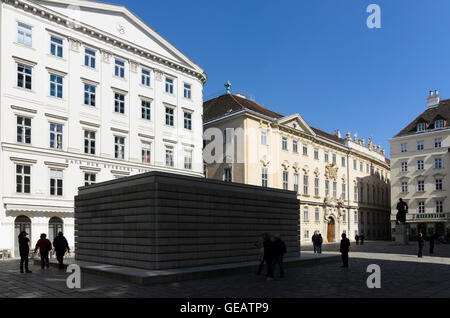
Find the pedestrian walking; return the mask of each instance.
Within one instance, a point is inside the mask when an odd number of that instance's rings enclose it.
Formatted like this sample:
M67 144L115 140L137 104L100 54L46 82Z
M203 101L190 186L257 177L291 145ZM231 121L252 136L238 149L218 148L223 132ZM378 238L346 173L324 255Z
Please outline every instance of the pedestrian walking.
M348 268L349 267L348 263L349 259L350 241L347 237L345 233L343 235L342 233L342 238L340 247L340 251L342 255L343 265L342 267L344 268Z
M356 245L360 245L359 244L360 237L357 233L355 237Z
M318 235L317 230L312 237L312 241L314 250L314 254L317 254L318 252L318 237L319 239Z
M284 255L285 255L287 251L285 243L282 241L279 234L273 236L273 247L274 255L272 269L273 273L274 273L277 266L279 267L280 274L280 278L283 278L285 273L284 274L283 261Z
M272 265L274 257L274 252L273 243L269 234L265 233L263 236L263 240L264 240L263 244L264 252L264 260L267 266L267 275L266 273L267 280L272 280L273 278L273 272Z
M418 241L419 249L418 256L419 258L423 258L423 252L424 242L423 235L421 232L419 235Z
M29 253L30 249L29 244L30 240L27 237L28 234L24 231L19 234L18 238L19 244L19 250L21 259L20 262L20 271L22 274L26 272L27 273L32 273L29 269ZM25 266L25 270L24 272L24 268Z
M364 233L362 233L362 235L360 237L360 243L361 241L360 245L364 245L365 237Z
M323 240L321 233L319 233L318 236L318 245L317 250L318 248L318 254L322 254L322 250Z
M56 253L56 257L59 264L59 269L64 269L64 263L63 265L64 256L66 252L70 253L70 250L67 239L64 237L63 232L59 232L57 237L54 239L53 244Z
M34 252L35 253L39 250L40 255L41 259L41 268L43 269L46 267L48 269L50 265L49 264L49 253L52 249L52 245L50 241L47 239L47 235L45 234L41 234L40 239L37 243Z

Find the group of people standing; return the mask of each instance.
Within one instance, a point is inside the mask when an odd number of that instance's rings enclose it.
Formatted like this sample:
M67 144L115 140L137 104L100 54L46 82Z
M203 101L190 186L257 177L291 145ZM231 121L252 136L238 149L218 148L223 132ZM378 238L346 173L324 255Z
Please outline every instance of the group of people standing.
M47 238L47 234L41 234L40 238L37 243L34 250L35 255L39 249L40 256L41 260L41 269L49 268L50 266L49 255L53 248L54 248L59 265L59 269L64 269L63 259L66 252L70 252L70 250L67 239L66 239L61 231L55 239L54 238L53 245ZM21 259L20 264L20 273L32 273L29 269L30 239L29 241L28 234L24 231L18 236L19 246L19 250Z
M423 258L423 249L425 245L425 239L423 233L419 233L418 241L419 249L418 256L419 258ZM438 236L435 232L435 234L431 235L429 239L430 245L430 254L434 254L435 244L436 240L438 240Z
M312 239L314 250L314 254L321 254L322 252L323 239L321 234L319 231L315 231L313 236Z
M254 243L260 250L261 257L260 264L258 269L257 274L260 275L262 271L265 263L267 266L267 275L266 273L267 280L274 280L274 271L278 265L280 273L280 278L284 278L283 258L287 251L285 243L281 240L280 235L277 234L272 236L267 233L262 235L262 246L260 242Z

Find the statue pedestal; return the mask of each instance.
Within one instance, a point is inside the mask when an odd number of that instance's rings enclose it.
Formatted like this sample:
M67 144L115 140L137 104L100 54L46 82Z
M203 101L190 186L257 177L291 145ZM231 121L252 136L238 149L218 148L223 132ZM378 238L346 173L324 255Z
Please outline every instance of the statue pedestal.
M408 237L408 226L405 224L400 224L396 226L394 238L395 238L395 243L398 245L408 245L409 240Z

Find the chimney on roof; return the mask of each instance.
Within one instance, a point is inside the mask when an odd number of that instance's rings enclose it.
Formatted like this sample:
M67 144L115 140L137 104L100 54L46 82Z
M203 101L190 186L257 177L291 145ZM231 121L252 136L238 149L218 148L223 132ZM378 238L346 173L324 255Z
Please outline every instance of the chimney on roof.
M439 106L440 100L440 98L438 90L433 91L435 92L431 91L430 90L430 94L428 98L428 108L431 108Z

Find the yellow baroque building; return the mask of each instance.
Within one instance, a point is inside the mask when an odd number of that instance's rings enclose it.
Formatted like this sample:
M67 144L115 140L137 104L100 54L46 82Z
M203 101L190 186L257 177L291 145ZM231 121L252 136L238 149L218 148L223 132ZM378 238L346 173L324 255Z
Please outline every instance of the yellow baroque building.
M205 159L211 148L216 160L205 160L205 173L207 178L266 187L296 191L301 204L300 223L302 243L311 243L311 238L315 231L319 231L326 242L338 242L342 233L346 233L353 241L357 235L364 235L366 240L389 240L391 236L390 229L390 162L384 150L370 139L366 140L350 133L343 138L339 131L331 134L309 126L300 114L285 116L278 114L239 94L235 95L229 93L204 102ZM216 148L210 146L215 142Z

